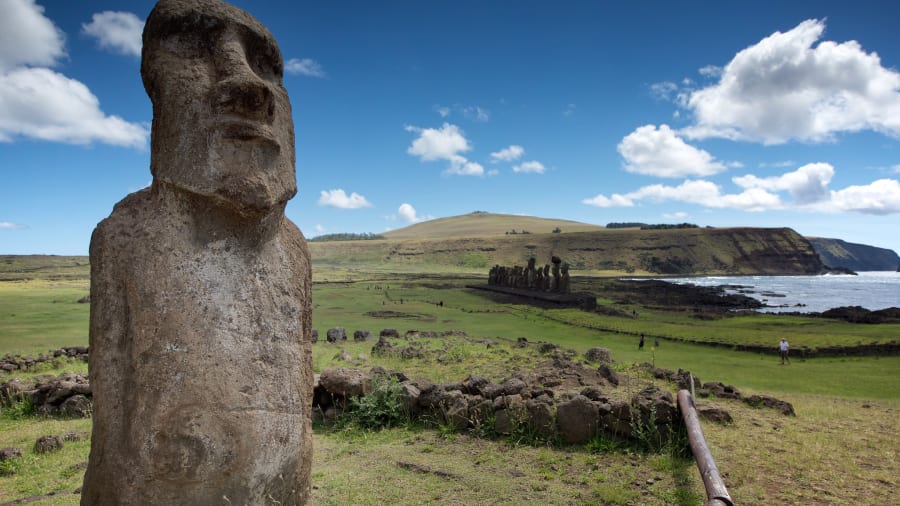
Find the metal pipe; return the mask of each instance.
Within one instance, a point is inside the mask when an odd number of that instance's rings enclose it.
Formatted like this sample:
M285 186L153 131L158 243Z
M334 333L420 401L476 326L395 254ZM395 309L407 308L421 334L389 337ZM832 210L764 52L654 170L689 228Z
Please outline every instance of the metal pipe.
M677 395L677 401L687 428L688 440L706 489L707 497L707 506L735 506L722 479L718 469L706 443L695 408L691 393L687 390L680 390Z

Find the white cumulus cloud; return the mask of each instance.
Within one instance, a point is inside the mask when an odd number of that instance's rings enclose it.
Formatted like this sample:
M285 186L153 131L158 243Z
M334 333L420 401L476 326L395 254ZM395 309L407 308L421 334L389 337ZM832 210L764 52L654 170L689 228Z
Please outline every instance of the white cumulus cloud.
M723 194L719 186L711 182L703 180L688 180L677 186L671 186L658 184L641 187L637 190L623 195L617 194L607 197L602 194L582 201L584 204L600 207L633 207L637 201L647 200L656 202L671 201L690 203L712 208L730 208L751 211L762 211L770 209L779 209L783 206L778 196L759 188L752 188L738 194Z
M492 153L490 155L492 163L501 162L501 161L506 162L514 161L520 158L524 153L524 148L519 145L511 145L508 147Z
M0 75L0 141L11 142L16 136L73 144L86 144L96 141L114 145L141 148L145 146L149 132L144 125L128 122L117 116L104 114L100 108L98 98L82 83L46 68L20 68Z
M284 67L284 71L289 74L300 75L311 77L323 78L327 76L324 70L320 64L314 60L309 58L304 58L300 59L292 58L285 62Z
M650 125L641 126L621 140L617 148L624 160L624 168L629 172L659 177L676 178L691 176L707 176L721 172L726 169L726 165L718 161L708 152L690 145L683 140L666 124L658 126Z
M483 166L476 162L469 161L463 157L458 157L452 160L451 159L451 164L446 171L445 169L445 174L453 175L476 176L483 176L485 173Z
M900 138L900 72L883 66L877 53L865 51L858 42L852 40L847 42L819 41L825 29L825 21L812 19L804 21L788 32L776 32L738 53L722 70L720 79L716 84L692 92L685 104L693 113L696 123L681 132L689 138L717 137L774 144L795 140L817 142L832 140L837 133L873 130Z
M441 128L422 128L411 126L405 127L407 131L417 133L418 136L407 149L408 154L419 157L421 161L435 161L442 160L450 162L450 166L443 172L450 175L483 176L486 172L481 164L469 160L461 154L472 149L463 132L456 125L444 123Z
M115 115L107 115L101 110L99 99L82 83L48 68L65 55L64 36L52 22L43 15L43 7L37 5L31 0L3 0L3 14L0 18L0 142L13 142L19 137L73 144L86 144L97 142L128 147L142 148L146 146L149 130L146 125L129 122Z
M812 163L802 166L795 171L774 177L760 178L754 175L749 175L732 178L733 182L744 189L758 188L777 191L789 191L796 204L807 204L828 199L830 195L827 187L834 175L834 167L827 163Z
M620 194L614 194L608 197L600 194L591 198L582 199L582 203L596 207L604 208L617 207L632 207L635 205L632 200Z
M321 233L325 232L327 228L320 224L316 224L314 228L316 232Z
M855 212L864 214L881 215L900 213L900 182L893 179L879 179L867 185L858 185L850 186L841 190L831 192L831 203L838 210Z
M444 123L440 129L428 128L406 127L407 131L419 133L419 137L415 139L407 150L408 154L419 157L422 161L451 160L460 156L459 153L466 152L471 149L468 141L461 130L455 125Z
M415 223L432 219L434 218L430 215L422 216L418 215L417 211L410 203L401 203L396 214L396 219L408 223Z
M93 15L90 23L82 24L82 31L86 34L97 39L101 47L123 54L137 57L141 56L142 40L142 34L144 23L135 14L128 12L104 11Z
M44 9L32 0L3 0L2 7L3 14L0 18L0 73L21 65L52 66L65 55L65 35L48 18L43 15Z
M343 189L333 189L327 191L323 189L320 193L320 197L316 203L321 206L328 206L343 209L356 209L368 207L372 207L372 204L363 196L354 192L348 196Z
M532 173L543 174L545 171L545 167L541 162L537 161L527 161L513 167L513 171L516 173Z

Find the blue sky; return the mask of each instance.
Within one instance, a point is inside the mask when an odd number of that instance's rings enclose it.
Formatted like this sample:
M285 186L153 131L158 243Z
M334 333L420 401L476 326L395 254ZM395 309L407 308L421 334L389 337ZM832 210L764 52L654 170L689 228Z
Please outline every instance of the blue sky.
M286 211L308 237L337 232L382 232L422 220L482 211L568 219L603 225L610 222L695 223L704 226L790 227L805 235L831 237L900 250L900 29L900 3L876 1L709 2L467 1L235 2L269 27L282 49L296 130L298 193ZM91 231L125 195L149 185L149 126L153 115L139 76L140 31L153 1L0 0L0 254L87 254Z

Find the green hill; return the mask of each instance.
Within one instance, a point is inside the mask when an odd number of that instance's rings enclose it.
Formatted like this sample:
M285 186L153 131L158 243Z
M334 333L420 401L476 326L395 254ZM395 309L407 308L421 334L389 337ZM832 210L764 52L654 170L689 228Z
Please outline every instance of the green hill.
M486 272L493 265L525 265L532 255L540 265L549 262L551 255L557 255L570 264L574 274L591 274L676 275L749 274L814 274L823 271L822 262L807 240L791 229L733 228L696 228L663 230L611 229L574 222L520 216L475 213L421 223L386 234L387 239L380 240L310 243L314 264L351 268L376 267L380 270L427 272L453 271ZM551 233L558 226L562 233ZM518 230L516 234L506 234L511 230Z
M557 228L563 233L604 230L605 227L573 221L541 218L531 216L496 214L477 211L469 214L431 220L414 224L407 227L382 234L389 240L463 237L502 236L514 231L518 234L525 232L532 234L552 233Z

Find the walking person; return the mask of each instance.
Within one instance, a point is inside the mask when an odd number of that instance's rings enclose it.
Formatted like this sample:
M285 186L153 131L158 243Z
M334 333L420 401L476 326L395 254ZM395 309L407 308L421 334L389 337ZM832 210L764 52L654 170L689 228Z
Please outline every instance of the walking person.
M789 344L784 337L779 344L779 350L781 358L781 364L784 365L786 361L790 365L789 352Z
M643 350L644 345L645 341L645 338L643 333L640 334L639 346L639 350Z

